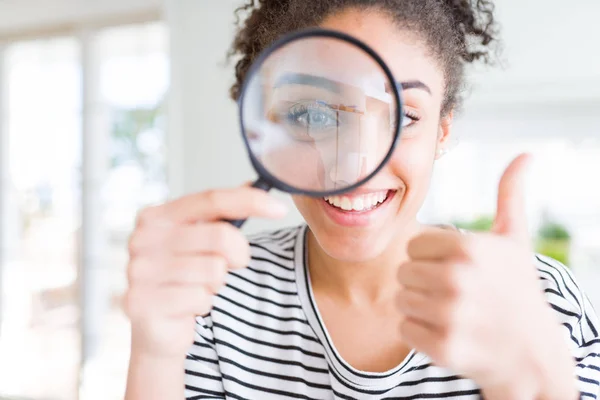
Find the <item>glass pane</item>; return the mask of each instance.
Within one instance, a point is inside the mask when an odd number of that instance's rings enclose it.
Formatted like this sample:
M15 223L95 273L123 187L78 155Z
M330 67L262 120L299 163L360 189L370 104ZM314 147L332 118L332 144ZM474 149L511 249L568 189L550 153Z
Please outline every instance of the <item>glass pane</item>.
M99 32L93 42L94 59L99 61L98 94L97 105L92 118L106 129L108 144L105 179L102 185L103 207L102 221L106 221L102 229L106 236L107 256L102 276L104 281L97 283L102 289L99 295L104 305L104 315L94 315L94 319L100 321L95 325L102 329L96 355L90 359L85 372L83 393L85 399L123 399L129 352L129 325L120 308L120 299L126 287L127 241L133 228L138 210L147 205L164 201L167 197L165 154L165 97L169 82L168 35L165 26L161 23L148 24L113 28Z
M77 270L76 251L76 237L79 225L80 107L80 68L77 42L71 37L14 44L7 49L4 81L8 84L6 124L9 146L8 191L4 190L3 197L11 199L4 224L5 233L10 242L4 260L3 305L3 329L0 341L0 395L26 396L32 398L72 398L76 392L79 352L77 322L78 317L76 287Z

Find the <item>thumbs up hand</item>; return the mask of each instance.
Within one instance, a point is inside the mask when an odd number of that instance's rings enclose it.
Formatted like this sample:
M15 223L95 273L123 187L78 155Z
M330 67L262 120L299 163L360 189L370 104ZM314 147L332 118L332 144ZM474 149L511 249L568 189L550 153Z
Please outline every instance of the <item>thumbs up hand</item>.
M416 349L425 353L438 365L449 368L475 381L482 389L486 399L577 399L577 392L574 377L574 363L559 326L540 288L539 277L533 262L533 255L527 226L522 179L529 156L521 155L512 162L505 172L499 184L497 212L492 232L481 234L439 230L428 232L414 238L408 245L409 261L399 267L398 278L401 288L397 301L399 310L404 317L400 330L403 340Z

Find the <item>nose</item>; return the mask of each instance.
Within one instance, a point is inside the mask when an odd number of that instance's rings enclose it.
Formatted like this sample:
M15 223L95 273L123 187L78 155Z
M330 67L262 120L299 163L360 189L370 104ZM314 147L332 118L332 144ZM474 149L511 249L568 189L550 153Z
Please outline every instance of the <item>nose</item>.
M379 132L381 128L375 119L363 117L361 122L351 131L346 130L341 137L336 148L336 156L329 165L329 176L332 182L347 182L352 185L366 178L376 169L383 159L382 152L382 144Z

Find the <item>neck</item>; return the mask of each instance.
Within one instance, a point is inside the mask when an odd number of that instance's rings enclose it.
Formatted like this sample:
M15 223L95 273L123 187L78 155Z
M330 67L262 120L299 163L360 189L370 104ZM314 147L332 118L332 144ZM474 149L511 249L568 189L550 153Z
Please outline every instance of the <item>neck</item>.
M387 302L397 294L396 278L397 270L400 265L408 260L407 251L408 242L424 228L415 221L397 234L383 252L375 258L359 262L349 262L336 259L328 255L321 247L311 231L308 232L308 263L313 291L327 294L330 297L334 297L344 301L358 304Z

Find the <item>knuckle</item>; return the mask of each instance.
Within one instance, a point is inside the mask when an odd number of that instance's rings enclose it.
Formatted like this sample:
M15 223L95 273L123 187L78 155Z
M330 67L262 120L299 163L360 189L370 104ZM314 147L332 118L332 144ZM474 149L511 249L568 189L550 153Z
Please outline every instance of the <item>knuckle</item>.
M451 299L456 299L461 295L463 287L463 283L462 274L460 273L460 269L455 263L451 263L444 266L445 274L444 278L445 280L445 284L448 294Z
M144 226L156 220L160 214L160 206L150 206L152 207L147 207L139 211L137 217L137 226Z
M239 252L241 255L242 267L243 267L247 266L250 262L251 258L251 250L250 245L247 239L243 238Z
M213 305L213 301L214 297L213 294L202 289L198 294L199 298L195 305L195 311L203 317L210 313Z
M131 234L128 241L128 251L131 256L135 256L141 253L145 246L145 240L143 232L138 229Z
M212 265L213 275L220 278L224 278L226 276L228 272L227 263L225 259L221 257L215 257L212 261Z
M233 237L235 234L234 227L226 223L222 222L214 224L211 231L211 244L214 249L219 250L225 250L232 241Z
M205 198L206 198L208 204L212 207L216 209L220 209L221 207L221 202L222 204L220 192L217 190L212 189L205 192L204 193Z
M130 319L134 319L140 316L141 310L143 310L143 307L140 307L141 299L141 295L139 290L133 289L129 289L123 297L122 303L123 309L125 313Z
M146 279L147 275L148 268L147 261L141 258L133 258L129 263L127 270L127 276L130 283L133 284L144 281Z
M407 263L404 263L398 268L397 273L397 279L401 282L405 280L408 277L414 274L414 263L410 262L405 262Z
M225 282L228 270L226 261L220 257L214 257L209 264L210 276L208 277L209 287L212 293L217 293Z
M399 296L399 300L401 305L406 309L411 310L415 310L419 307L414 294L410 292L408 292L401 295Z

